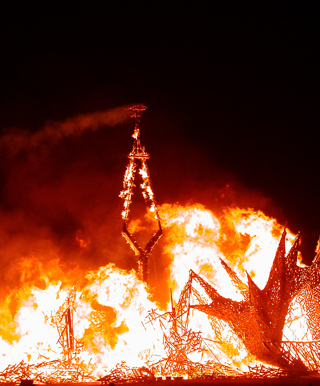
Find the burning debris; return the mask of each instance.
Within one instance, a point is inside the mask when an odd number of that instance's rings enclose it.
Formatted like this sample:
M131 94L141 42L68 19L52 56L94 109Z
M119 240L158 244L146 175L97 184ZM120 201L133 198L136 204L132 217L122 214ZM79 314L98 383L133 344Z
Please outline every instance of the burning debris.
M29 364L23 361L14 365L10 365L0 373L0 381L6 383L17 383L24 379L30 379L37 383L44 384L62 382L62 383L71 382L91 382L96 379L88 372L88 365L82 361L75 357L71 357L67 360L61 360L45 361L35 364Z
M238 376L239 372L235 371L230 367L221 363L215 355L215 361L208 361L204 363L194 361L189 358L193 353L203 353L208 351L208 347L200 332L196 332L189 328L190 306L191 295L194 295L199 301L203 300L191 284L190 278L181 294L177 305L174 307L171 293L171 304L172 308L171 312L160 314L155 310L151 310L146 319L146 324L158 322L163 332L163 343L166 353L166 357L157 362L150 365L154 373L166 377L176 376L186 377L190 379L210 377L215 377Z
M119 382L133 382L142 381L155 380L155 376L147 367L135 368L129 367L125 362L121 362L114 367L107 375L99 379L102 384L106 384L108 385Z
M67 298L55 315L51 317L51 324L56 327L59 336L57 343L62 347L62 359L50 360L43 360L39 363L33 364L29 364L22 360L21 362L15 365L10 365L0 373L0 381L8 383L17 383L23 379L30 379L38 383L75 382L89 382L95 379L92 375L92 368L91 364L86 363L80 358L79 353L84 348L83 343L75 338L73 324L73 313L76 307L76 290L75 287L70 290ZM49 359L42 356L41 359Z

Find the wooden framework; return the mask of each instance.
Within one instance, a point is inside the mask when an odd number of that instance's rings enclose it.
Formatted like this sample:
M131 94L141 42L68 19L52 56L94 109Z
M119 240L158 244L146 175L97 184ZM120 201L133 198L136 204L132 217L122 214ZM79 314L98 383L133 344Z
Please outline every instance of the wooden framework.
M319 251L310 267L300 267L297 263L297 256L299 248L299 234L296 238L288 254L285 251L285 241L286 231L284 231L280 241L265 289L260 290L248 274L248 285L243 283L226 263L221 263L230 277L233 284L242 294L244 300L239 302L223 297L208 283L194 272L190 270L190 279L198 282L205 291L210 301L206 304L200 303L189 306L203 312L212 317L220 319L227 323L244 344L248 352L261 361L287 370L306 371L319 369L318 350L319 328L320 316L319 311L320 289ZM283 330L290 304L294 299L300 303L305 312L307 319L307 326L315 340L311 342L282 342Z
M320 370L320 344L318 328L320 324L320 256L319 249L311 267L302 267L297 265L297 258L299 247L299 234L287 255L285 249L286 230L283 231L267 283L263 290L259 289L247 274L248 284L243 283L236 274L222 259L221 264L228 274L233 284L242 295L244 299L239 302L223 297L208 283L194 272L190 270L188 281L182 291L178 302L171 312L160 314L155 310L151 310L147 318L147 322L153 323L158 320L163 331L164 347L167 353L167 357L151 366L155 373L166 376L171 375L186 375L190 378L199 377L207 373L218 374L221 370L225 376L234 372L234 376L248 376L254 378L269 378L285 376ZM267 364L253 367L249 367L249 373L243 374L224 366L217 360L214 364L210 363L205 364L195 363L188 360L188 354L193 352L202 350L204 341L200 334L189 329L190 312L193 308L206 313L209 319L217 345L222 344L223 340L221 333L224 327L223 323L227 323L250 354L254 355L260 361ZM291 304L297 302L304 311L307 322L307 327L314 340L310 341L282 341L284 325L291 311ZM201 295L194 284L200 285L206 295Z
M192 277L190 277L180 295L178 302L175 307L171 296L171 312L161 314L155 310L151 310L146 318L146 324L158 322L163 332L163 344L167 355L156 363L150 364L150 368L154 374L158 376L171 377L186 377L189 379L212 377L216 378L229 376L234 377L239 376L241 372L236 371L227 365L220 363L219 359L215 357L216 361L208 361L205 363L196 362L189 359L190 354L197 353L203 353L208 351L208 347L200 332L196 332L189 328L190 308L191 297L196 299L203 304L204 302L200 295L192 286Z
M66 300L61 306L58 310L56 314L52 318L52 324L56 326L59 335L57 343L61 345L64 360L71 360L77 354L82 351L84 346L83 343L74 336L73 313L76 308L76 289L74 286L70 291Z
M123 189L120 193L120 196L123 200L122 218L124 222L123 226L122 235L128 243L138 258L138 275L144 282L148 283L148 262L150 253L162 235L162 230L157 206L155 201L154 194L152 189L150 176L147 164L147 160L150 158L149 154L145 152L145 148L140 144L140 118L147 108L144 104L141 104L131 106L125 109L135 121L135 125L134 132L132 136L134 138L133 149L128 155L129 161L124 177L123 184ZM142 183L140 185L143 197L150 211L154 212L158 227L158 229L144 248L140 246L132 234L128 231L128 226L130 207L132 201L133 191L135 184L136 173L138 162L140 163L139 173L142 179Z
M292 362L296 361L297 358L301 359L308 369L310 371L318 371L320 367L320 341L296 341L298 342L290 341L281 341L281 350L283 354Z

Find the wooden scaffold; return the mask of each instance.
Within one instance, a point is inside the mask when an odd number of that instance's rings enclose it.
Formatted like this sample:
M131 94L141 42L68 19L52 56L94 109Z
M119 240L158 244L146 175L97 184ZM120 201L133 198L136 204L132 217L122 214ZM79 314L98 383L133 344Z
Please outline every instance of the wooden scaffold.
M124 176L123 185L123 189L120 193L120 196L123 200L122 218L124 222L123 226L122 235L126 240L138 258L138 274L141 280L148 284L148 262L150 253L162 235L162 231L159 214L152 187L147 161L150 157L140 142L140 118L148 106L141 104L137 104L126 108L126 110L135 121L135 126L133 135L134 141L132 151L128 154L129 162ZM130 207L132 200L133 192L135 185L136 172L139 161L140 164L138 172L142 179L140 186L144 200L150 211L154 213L154 216L157 223L158 229L151 238L144 248L139 245L133 234L129 232L128 227Z

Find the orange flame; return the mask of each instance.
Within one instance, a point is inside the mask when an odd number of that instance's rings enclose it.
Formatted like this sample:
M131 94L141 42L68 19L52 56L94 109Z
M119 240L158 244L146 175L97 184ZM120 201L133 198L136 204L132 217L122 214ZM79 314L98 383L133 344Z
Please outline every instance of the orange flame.
M62 354L58 341L58 334L53 318L65 301L72 286L78 284L75 297L74 334L77 339L83 342L84 348L78 355L87 365L86 369L91 372L93 377L100 377L123 360L130 366L146 366L155 362L166 355L162 342L162 330L156 325L151 328L145 324L145 318L149 310L158 308L159 294L150 295L151 290L138 279L134 270L127 272L111 264L97 270L74 276L74 280L60 271L55 275L46 275L40 265L37 269L42 278L36 282L28 276L32 265L32 273L36 262L27 260L21 268L25 284L20 288L13 290L2 300L1 309L0 347L2 355L0 361L0 372L8 366L23 360L29 364L59 358ZM229 277L221 266L220 258L228 263L244 282L246 270L260 287L265 285L283 226L277 221L251 209L228 208L219 216L200 204L187 206L164 204L159 208L165 235L162 244L164 261L169 260L167 268L168 276L167 288L157 288L156 292L169 294L169 289L173 288L173 297L177 300L187 280L190 269L201 275L218 290L221 295L237 300L242 295L233 288ZM194 310L190 326L195 331L201 331L203 338L207 340L208 351L192 355L192 359L197 361L218 360L241 368L254 361L239 343L228 326L224 323L221 332L222 341L219 347L212 343L216 338L205 315ZM294 328L302 328L292 321L286 325L286 335ZM287 243L291 244L295 236L288 231ZM172 305L168 304L162 311L170 311ZM58 276L62 279L58 281L51 278ZM292 336L300 334L298 330ZM79 237L78 242L83 243Z

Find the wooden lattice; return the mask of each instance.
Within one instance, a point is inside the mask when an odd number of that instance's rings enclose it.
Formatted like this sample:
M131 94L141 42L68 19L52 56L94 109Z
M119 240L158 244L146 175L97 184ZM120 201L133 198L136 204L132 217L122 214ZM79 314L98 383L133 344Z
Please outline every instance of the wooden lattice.
M303 361L303 362L310 371L317 371L320 367L320 341L312 341L306 342L300 341L296 342L292 341L282 341L281 345L281 349L283 353L288 359L294 363L298 358Z
M73 314L76 309L76 287L73 287L69 292L68 296L64 303L60 306L57 312L51 319L52 324L57 328L59 336L57 342L62 346L62 352L64 360L69 360L83 350L84 346L83 342L77 339L74 334L73 318Z
M123 203L122 218L124 222L123 227L122 235L128 243L133 251L138 257L138 274L141 280L148 283L148 262L150 253L162 235L162 231L159 214L152 187L147 161L150 157L140 142L140 129L139 125L141 116L148 107L142 104L127 107L126 110L135 121L135 126L133 135L134 141L132 151L128 154L129 162L124 176L123 185L123 189L120 193ZM129 215L135 183L136 171L138 166L140 162L139 173L142 179L140 186L142 194L146 204L154 215L158 228L144 248L141 247L133 235L128 230Z
M262 291L247 274L248 286L241 282L231 268L223 261L222 264L235 286L243 295L244 301L235 301L222 296L208 283L194 272L190 271L190 279L199 283L209 297L210 302L191 305L192 308L197 309L212 317L218 318L228 323L237 336L241 339L249 353L253 354L259 360L281 368L299 371L313 370L318 367L318 357L314 353L316 342L311 343L305 342L296 342L288 348L288 343L282 343L283 329L290 305L294 298L298 299L307 316L307 323L314 339L319 339L320 305L319 307L320 293L319 287L320 281L320 271L319 252L311 267L300 267L297 263L297 257L299 246L299 234L296 238L288 254L285 253L285 240L286 232L284 231L280 240L270 273L269 278Z
M196 362L189 359L189 355L196 352L204 354L208 349L202 336L201 332L193 330L189 328L189 323L191 308L190 309L191 298L195 299L199 302L204 304L205 301L192 285L192 276L191 276L181 292L179 299L175 307L171 299L172 308L171 312L160 313L155 310L151 310L146 319L146 324L158 322L163 332L163 343L166 353L166 357L157 362L150 365L150 369L157 375L168 377L184 376L190 379L198 378L236 376L240 376L240 371L237 371L226 365L221 363L217 357L215 361L208 361L204 363ZM211 318L211 324L213 328L220 331L218 322L215 318Z

